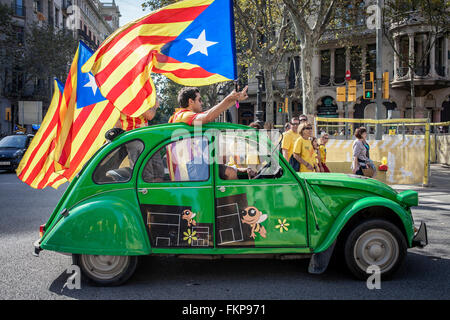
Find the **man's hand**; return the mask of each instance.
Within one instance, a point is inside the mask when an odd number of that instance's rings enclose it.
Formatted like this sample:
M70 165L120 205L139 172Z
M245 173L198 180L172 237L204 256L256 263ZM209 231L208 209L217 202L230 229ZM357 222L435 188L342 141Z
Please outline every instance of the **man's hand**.
M247 171L246 169L249 179L251 179L255 176L256 176L257 171L256 173L253 169L250 168L247 168Z
M248 91L248 86L246 86L242 91L238 92L235 90L234 90L225 98L226 100L234 103L236 101L240 101L244 100L248 98L247 89Z

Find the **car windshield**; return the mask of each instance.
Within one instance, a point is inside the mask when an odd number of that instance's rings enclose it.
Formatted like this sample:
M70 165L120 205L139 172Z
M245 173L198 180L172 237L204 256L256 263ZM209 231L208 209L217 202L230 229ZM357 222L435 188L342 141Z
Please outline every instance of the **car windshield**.
M27 139L27 136L22 136L18 135L16 136L7 136L0 140L0 148L18 148L22 149L25 148L26 143Z

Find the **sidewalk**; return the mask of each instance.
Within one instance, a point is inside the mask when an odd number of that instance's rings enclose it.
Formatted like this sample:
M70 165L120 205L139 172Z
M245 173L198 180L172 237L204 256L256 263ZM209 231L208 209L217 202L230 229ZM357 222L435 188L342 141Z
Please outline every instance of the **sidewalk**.
M432 164L430 170L431 174L430 179L430 187L423 187L419 185L391 185L396 191L411 190L416 190L419 194L419 205L412 208L413 216L417 228L422 220L427 224L429 245L422 249L416 248L411 249L408 251L418 254L428 256L433 259L450 259L450 238L449 234L450 226L450 167L437 164Z
M430 170L429 187L424 187L421 185L391 185L392 188L396 190L412 190L425 192L428 191L435 191L448 192L450 196L450 167L445 165L437 164L430 164Z

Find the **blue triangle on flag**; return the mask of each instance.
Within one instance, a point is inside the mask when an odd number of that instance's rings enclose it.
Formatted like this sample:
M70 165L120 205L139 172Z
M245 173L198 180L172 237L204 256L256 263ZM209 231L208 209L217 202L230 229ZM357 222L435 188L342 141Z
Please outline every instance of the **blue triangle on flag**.
M199 66L211 73L216 73L233 80L237 79L236 68L234 21L232 2L231 0L216 0L197 17L176 39L167 44L162 48L161 52L166 55L181 62L191 63Z
M85 44L80 40L78 49L79 51L77 66L77 85L76 89L77 97L77 108L81 108L106 100L106 98L101 94L94 77L91 72L85 73L81 72L81 68L92 55L93 51Z

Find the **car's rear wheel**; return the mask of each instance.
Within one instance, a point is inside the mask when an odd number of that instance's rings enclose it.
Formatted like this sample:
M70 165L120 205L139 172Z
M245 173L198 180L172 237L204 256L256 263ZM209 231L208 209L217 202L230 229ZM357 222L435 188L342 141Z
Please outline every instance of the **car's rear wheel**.
M367 272L370 267L375 266L379 268L382 278L387 279L395 273L401 265L406 255L407 250L407 246L405 238L400 230L392 223L388 221L379 219L371 219L363 222L354 228L349 234L345 242L344 249L345 261L348 268L357 278L364 280L372 274Z
M138 261L138 256L119 256L97 255L86 255L82 254L80 255L73 255L73 262L80 267L82 274L94 283L94 284L104 286L116 286L124 283L131 277L136 269Z

